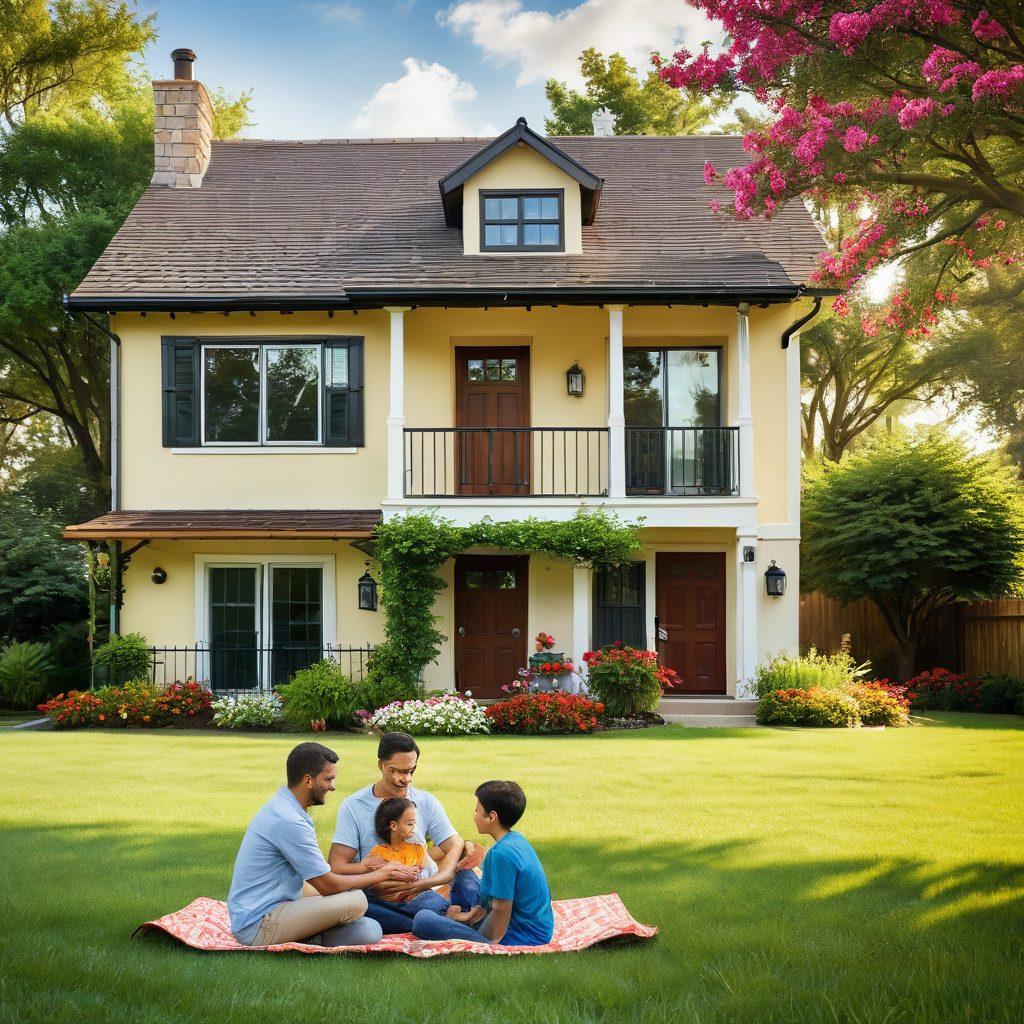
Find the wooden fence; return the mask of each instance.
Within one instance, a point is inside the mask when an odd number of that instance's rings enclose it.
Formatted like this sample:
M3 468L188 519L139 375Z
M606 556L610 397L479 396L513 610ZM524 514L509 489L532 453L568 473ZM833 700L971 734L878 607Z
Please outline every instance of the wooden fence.
M917 670L940 666L972 675L988 672L1009 674L1024 677L1024 600L1002 599L961 605L945 609L931 620L917 652ZM851 633L852 653L858 661L871 660L875 675L895 678L896 648L882 616L871 602L863 599L845 606L817 592L800 595L800 643L802 651L812 645L824 653L838 650L843 633Z

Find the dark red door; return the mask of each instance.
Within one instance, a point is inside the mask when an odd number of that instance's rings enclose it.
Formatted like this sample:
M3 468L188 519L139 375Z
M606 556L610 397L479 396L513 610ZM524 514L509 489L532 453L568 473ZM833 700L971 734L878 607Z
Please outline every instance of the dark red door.
M458 348L456 352L457 398L457 422L456 449L458 493L465 495L509 495L530 493L530 439L529 424L529 348Z
M470 691L475 698L498 698L503 696L499 687L515 680L518 669L526 664L528 558L524 557L478 556L458 556L455 562L456 635L455 648L456 685L461 692Z
M656 612L659 630L658 650L660 663L677 671L683 683L671 693L720 694L726 693L726 610L725 555L721 553L663 553L656 554Z

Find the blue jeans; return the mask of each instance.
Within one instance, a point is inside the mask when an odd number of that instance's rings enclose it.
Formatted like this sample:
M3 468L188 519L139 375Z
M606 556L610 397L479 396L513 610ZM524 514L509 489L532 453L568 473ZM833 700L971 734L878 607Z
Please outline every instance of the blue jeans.
M457 905L463 910L468 910L480 903L480 878L472 869L457 871L451 886L451 902L433 890L423 891L408 902L397 902L381 899L371 891L367 891L368 906L366 916L380 924L384 934L397 934L411 931L414 917L423 910L443 917L450 905Z
M488 917L484 918L474 926L450 919L429 909L424 909L417 913L412 924L413 934L419 939L430 940L463 939L474 942L490 942L479 931Z

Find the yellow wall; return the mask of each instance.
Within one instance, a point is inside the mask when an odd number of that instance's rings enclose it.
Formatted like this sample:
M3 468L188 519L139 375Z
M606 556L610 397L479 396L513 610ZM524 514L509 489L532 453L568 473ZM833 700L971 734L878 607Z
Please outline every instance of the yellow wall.
M480 225L479 194L480 190L557 188L564 190L563 206L565 255L582 254L582 234L580 185L576 181L525 144L507 151L466 182L463 189L463 229L465 254L502 259L502 253L480 252ZM550 253L541 252L535 254L516 252L515 256L534 255L550 257Z

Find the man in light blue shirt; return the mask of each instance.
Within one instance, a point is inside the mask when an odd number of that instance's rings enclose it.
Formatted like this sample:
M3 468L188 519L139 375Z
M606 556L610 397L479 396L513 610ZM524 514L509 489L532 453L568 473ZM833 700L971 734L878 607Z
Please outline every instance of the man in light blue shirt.
M404 885L418 878L418 872L402 865L349 865L342 871L334 871L322 855L308 807L323 805L328 792L334 792L338 755L322 744L307 742L294 747L286 761L287 783L257 813L244 836L236 861L228 901L228 911L233 934L242 944L264 946L312 938L326 946L371 944L381 938L381 926L364 916L368 902L361 889L384 883Z
M479 903L480 880L474 869L483 860L484 850L476 844L464 841L453 828L440 802L432 794L411 786L420 751L412 737L404 733L388 733L381 737L378 749L378 767L382 776L377 782L356 792L344 800L339 811L336 828L329 854L330 867L336 872L346 872L361 863L364 869L378 867L376 858L367 860L371 850L380 842L375 829L374 818L381 801L386 798L406 798L416 803L418 824L412 842L428 846L428 863L419 880L411 884L394 883L370 883L366 916L379 922L385 934L411 932L413 914L393 898L400 892L412 897L436 887L451 883L450 902L466 909Z

